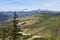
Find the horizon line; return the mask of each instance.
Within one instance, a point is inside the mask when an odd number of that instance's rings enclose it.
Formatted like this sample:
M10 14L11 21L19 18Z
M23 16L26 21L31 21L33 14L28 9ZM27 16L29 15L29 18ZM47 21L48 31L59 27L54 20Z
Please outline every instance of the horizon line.
M0 12L3 11L29 11L38 10L42 10L53 11L60 11L60 10L56 10L44 9L23 9L19 10L0 10Z

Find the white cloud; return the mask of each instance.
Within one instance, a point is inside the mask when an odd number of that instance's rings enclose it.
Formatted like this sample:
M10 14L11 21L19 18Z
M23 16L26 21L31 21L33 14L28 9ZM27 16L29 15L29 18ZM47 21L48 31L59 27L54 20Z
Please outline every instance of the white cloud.
M31 8L29 9L35 9L39 8L43 9L41 8L46 9L46 8L49 9L56 9L56 10L60 9L60 0L2 0L0 3L0 9L6 9L10 8L11 10L15 9L17 10L18 9L29 8L27 9ZM11 6L13 7L10 7ZM11 8L12 8L13 9L11 9Z

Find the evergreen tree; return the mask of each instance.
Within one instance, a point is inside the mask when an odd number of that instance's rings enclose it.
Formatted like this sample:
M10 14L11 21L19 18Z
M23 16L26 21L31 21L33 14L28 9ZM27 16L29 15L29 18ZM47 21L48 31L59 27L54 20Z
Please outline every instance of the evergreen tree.
M14 12L14 16L13 25L14 26L13 31L13 40L17 40L17 32L19 32L18 25L17 26L18 23L18 19L17 21L18 14L17 16L16 12Z

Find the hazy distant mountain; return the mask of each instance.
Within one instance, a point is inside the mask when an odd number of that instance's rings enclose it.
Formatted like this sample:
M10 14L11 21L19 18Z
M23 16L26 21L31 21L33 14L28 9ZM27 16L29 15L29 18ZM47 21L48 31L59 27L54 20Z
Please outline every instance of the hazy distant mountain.
M27 10L17 11L18 16L21 17L28 16L32 14L39 14L37 13L41 14L39 13L45 13L52 14L59 13L60 15L60 12L47 10L39 10L41 9L35 10L30 10L30 11L26 9ZM13 15L13 11L1 11L0 14L0 22L3 21L7 20L7 19L12 17Z
M35 10L31 10L25 9L24 10L18 11L16 11L19 16L21 17L22 16L26 16L37 13L60 13L60 12L56 11L44 10L39 9ZM1 12L0 13L8 15L11 15L9 16L13 15L13 11L8 11L4 12L5 11Z
M0 13L0 22L7 20L9 17L10 16L6 15Z

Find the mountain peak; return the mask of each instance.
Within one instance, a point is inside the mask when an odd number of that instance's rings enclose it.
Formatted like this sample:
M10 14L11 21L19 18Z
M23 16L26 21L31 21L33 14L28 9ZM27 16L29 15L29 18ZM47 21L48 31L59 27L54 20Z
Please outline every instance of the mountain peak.
M20 10L23 12L27 12L31 10L25 9Z

